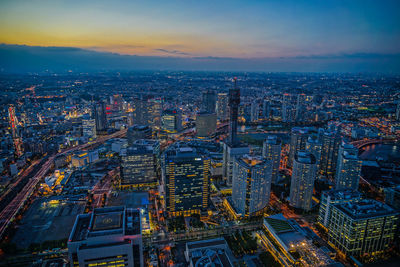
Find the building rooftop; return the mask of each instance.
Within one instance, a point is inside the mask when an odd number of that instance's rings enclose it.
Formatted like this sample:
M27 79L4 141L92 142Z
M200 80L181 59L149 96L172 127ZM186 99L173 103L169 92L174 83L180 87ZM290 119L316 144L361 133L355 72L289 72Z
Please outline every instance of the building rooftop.
M354 219L363 219L398 214L394 209L387 205L378 201L371 199L365 199L359 201L355 203L347 203L339 204L335 205L338 209Z
M329 196L332 200L339 199L347 199L360 198L362 197L362 193L360 193L360 192L348 189L344 189L346 190L331 190L323 191L322 195Z
M314 164L316 163L316 159L314 155L309 152L305 151L298 151L295 155L295 160L300 163L307 164Z

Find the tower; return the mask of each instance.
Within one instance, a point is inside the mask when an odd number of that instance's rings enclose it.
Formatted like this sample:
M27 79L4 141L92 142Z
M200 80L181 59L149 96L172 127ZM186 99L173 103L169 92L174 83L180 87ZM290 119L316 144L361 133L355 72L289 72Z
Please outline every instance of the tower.
M268 160L272 161L272 183L275 183L278 177L279 172L279 168L281 156L281 140L276 136L268 136L266 140L264 140L262 153L264 158Z
M95 118L96 130L98 132L104 132L107 128L108 127L107 123L106 110L106 106L105 102L101 101L94 106L94 114Z
M229 89L229 108L230 122L229 143L233 145L237 144L238 143L237 136L238 114L238 109L240 102L240 90L237 86L237 79L235 76L234 81L234 87Z
M361 170L362 162L358 157L358 149L353 146L354 145L348 144L342 144L339 149L336 176L336 189L350 189L357 190L358 188Z

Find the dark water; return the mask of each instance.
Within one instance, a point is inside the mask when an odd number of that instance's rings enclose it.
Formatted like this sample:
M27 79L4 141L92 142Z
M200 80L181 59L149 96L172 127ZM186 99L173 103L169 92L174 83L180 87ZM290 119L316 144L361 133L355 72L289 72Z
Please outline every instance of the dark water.
M396 162L400 161L400 144L376 144L374 145L363 147L360 157L363 160L372 160L381 159L385 161Z

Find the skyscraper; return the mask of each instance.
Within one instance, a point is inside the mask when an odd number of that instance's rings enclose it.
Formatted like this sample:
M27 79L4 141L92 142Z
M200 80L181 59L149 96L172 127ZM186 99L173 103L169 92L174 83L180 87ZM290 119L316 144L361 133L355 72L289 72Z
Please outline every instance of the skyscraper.
M396 112L395 116L397 121L400 121L400 99L397 101Z
M341 142L341 138L338 131L328 130L322 130L321 133L322 144L321 159L320 167L321 173L327 176L333 178L336 171L336 168L338 156L338 152L339 146Z
M290 193L290 197L289 204L293 207L305 210L307 211L311 209L312 203L312 197L314 185L314 181L316 176L316 160L313 154L305 151L300 151L295 154L293 165L293 168L291 182Z
M96 136L96 123L95 119L94 119L89 116L84 116L82 119L82 132L83 136L90 138L95 138Z
M249 153L249 148L247 145L240 143L237 137L238 113L239 106L240 102L240 90L237 86L237 80L238 79L234 78L234 87L229 90L229 106L230 122L229 135L228 140L224 141L223 160L223 177L225 178L228 185L232 185L233 165L234 159L235 157Z
M276 136L269 136L264 140L263 145L263 147L262 154L264 158L272 162L272 183L276 183L279 173L279 168L281 156L281 139L280 139Z
M163 130L169 132L169 133L173 133L181 131L182 127L181 113L179 111L175 110L164 110L164 111L161 118L161 125Z
M295 114L291 114L293 113L293 109L291 103L291 95L286 93L283 96L282 100L281 115L282 113L281 117L283 122L291 122L293 118L291 117Z
M199 112L196 117L196 126L197 136L202 137L207 137L214 133L215 133L216 129L217 118L215 113L201 112Z
M336 183L336 189L350 189L357 190L358 188L361 170L362 165L362 161L358 157L358 149L353 146L354 145L348 144L342 144L339 149L337 168L335 181Z
M234 146L235 145L239 142L237 139L237 135L238 115L238 109L240 102L240 90L237 86L237 79L235 76L234 81L234 87L229 89L229 104L230 122L229 143Z
M157 185L157 176L159 168L160 158L160 145L158 141L154 140L148 140L143 139L137 140L127 149L126 155L121 155L121 166L120 170L121 174L121 182L120 187L123 188L155 186Z
M317 174L319 174L320 170L320 165L322 148L322 144L318 138L318 136L313 134L309 136L306 142L306 149L304 150L308 151L314 155L316 159L316 166Z
M305 104L306 99L306 95L304 94L298 94L297 97L296 108L295 119L296 121L300 121L304 120Z
M216 108L217 96L215 91L213 90L207 90L202 93L202 111L204 111L208 113L216 113Z
M165 151L163 163L163 180L165 185L166 203L168 214L173 217L182 215L187 216L191 214L199 214L207 209L208 205L209 185L209 179L210 159L197 153L195 149L189 147L184 144L174 144Z
M96 126L96 129L97 133L103 133L107 130L108 126L106 112L106 106L105 102L101 101L99 101L94 107L94 114Z
M218 93L217 103L216 105L217 117L219 121L225 121L229 119L229 115L228 110L229 112L228 101L228 94L226 93Z
M310 133L309 129L307 128L303 128L293 127L291 131L290 148L289 153L288 164L291 168L295 154L295 153L301 150L305 150L306 146L306 142Z
M328 228L328 241L341 251L348 257L353 256L358 257L362 256L366 253L370 254L383 251L389 248L396 235L396 231L399 219L399 213L387 205L375 200L367 199L356 202L339 204L333 205L331 213L331 217Z
M272 174L272 162L260 157L253 157L246 155L235 158L233 174L232 197L233 205L237 213L247 217L256 214L258 211L262 211L269 203Z

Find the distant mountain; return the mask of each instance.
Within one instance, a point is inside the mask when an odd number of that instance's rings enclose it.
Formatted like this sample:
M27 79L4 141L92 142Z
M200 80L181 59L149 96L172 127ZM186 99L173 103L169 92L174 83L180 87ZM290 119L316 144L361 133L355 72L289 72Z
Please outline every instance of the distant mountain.
M9 73L44 72L44 71L59 72L71 71L76 72L120 71L141 70L175 70L218 71L255 71L310 72L377 72L400 73L400 54L389 55L385 54L357 54L313 56L268 58L254 58L250 59L211 57L168 57L123 55L112 53L94 51L71 47L47 47L0 44L0 72Z

